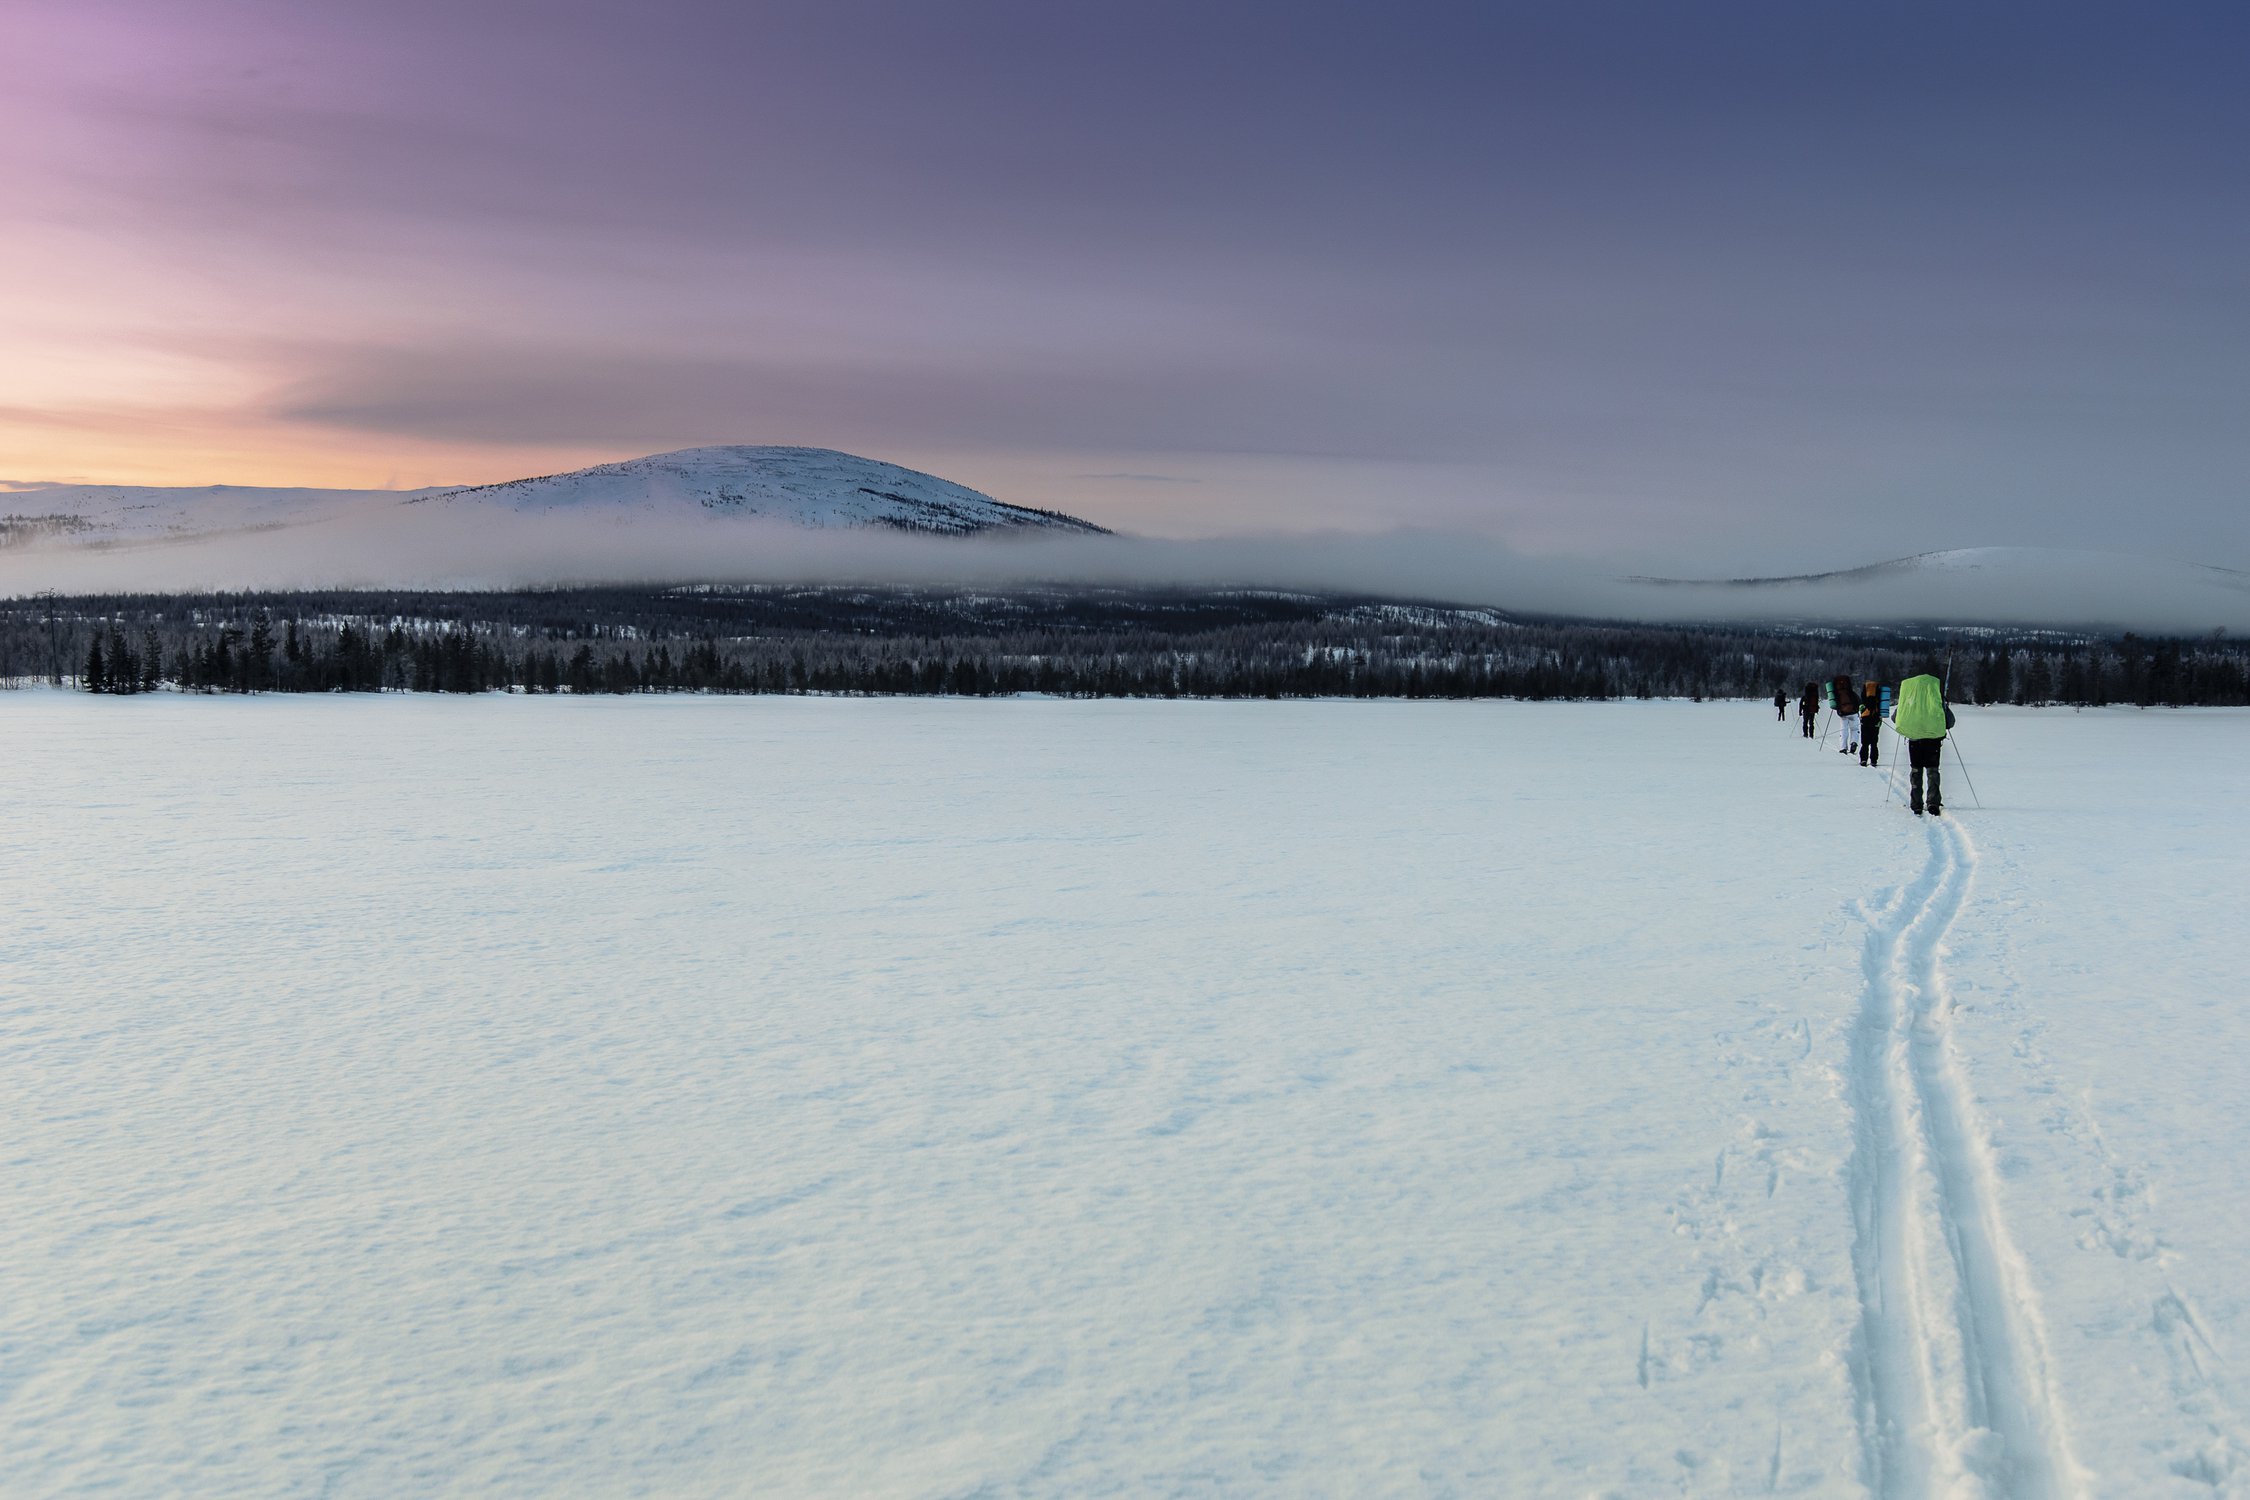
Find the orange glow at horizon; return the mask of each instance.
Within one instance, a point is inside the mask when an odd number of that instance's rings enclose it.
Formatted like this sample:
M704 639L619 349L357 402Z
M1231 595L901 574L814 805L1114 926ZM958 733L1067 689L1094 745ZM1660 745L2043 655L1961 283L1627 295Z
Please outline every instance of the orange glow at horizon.
M0 413L0 485L83 484L196 487L218 485L359 489L403 489L489 483L639 455L615 447L495 446L438 443L354 433L324 433L208 412L154 410L41 414L16 408ZM0 489L0 508L5 508L8 489Z

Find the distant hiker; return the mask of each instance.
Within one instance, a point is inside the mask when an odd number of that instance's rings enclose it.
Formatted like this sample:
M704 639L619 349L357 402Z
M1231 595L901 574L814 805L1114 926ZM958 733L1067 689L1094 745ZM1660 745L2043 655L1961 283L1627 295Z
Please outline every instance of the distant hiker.
M1778 687L1773 697L1773 701L1777 714L1777 722L1784 722L1786 718L1787 701L1787 694Z
M1840 674L1831 681L1834 707L1839 719L1842 742L1840 750L1846 754L1855 754L1858 748L1860 696L1849 677Z
M1816 727L1821 704L1821 690L1817 684L1808 683L1804 686L1799 702L1803 738L1816 738Z
M1864 766L1880 766L1879 754L1882 704L1880 685L1871 680L1863 683L1859 713L1859 740L1860 764Z
M1940 757L1946 733L1955 725L1955 715L1944 699L1943 685L1938 677L1926 674L1908 678L1900 685L1894 726L1907 742L1910 771L1910 808L1917 814L1943 815L1943 803L1940 782Z

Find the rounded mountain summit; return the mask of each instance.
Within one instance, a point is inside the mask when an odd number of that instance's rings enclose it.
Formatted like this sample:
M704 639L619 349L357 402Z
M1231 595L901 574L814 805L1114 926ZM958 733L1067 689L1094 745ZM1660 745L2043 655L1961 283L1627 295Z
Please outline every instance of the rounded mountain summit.
M435 486L414 491L208 486L134 486L57 483L0 484L0 547L190 541L378 514L402 505L416 510L608 519L743 518L814 529L881 528L932 536L1004 536L1012 534L1110 534L1106 528L1066 514L1005 503L959 484L902 466L827 449L768 445L729 445L685 449L555 474L475 486Z
M818 528L882 526L909 532L955 536L1012 531L1054 531L1108 535L1107 529L1068 514L1008 504L956 483L904 467L828 449L789 446L727 445L685 449L558 474L432 493L411 503L494 503L516 512L645 512L660 516L694 509Z

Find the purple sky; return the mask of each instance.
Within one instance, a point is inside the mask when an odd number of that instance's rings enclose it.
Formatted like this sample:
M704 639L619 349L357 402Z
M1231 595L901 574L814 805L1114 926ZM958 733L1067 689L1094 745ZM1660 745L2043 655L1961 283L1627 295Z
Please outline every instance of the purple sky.
M2128 547L2250 567L2250 189L2250 13L2238 5L1430 4L504 3L473 0L17 0L0 11L0 338L0 477L367 484L486 480L703 442L762 441L831 445L928 468L1009 498L1159 533L1429 525L1649 567L1836 566L1929 547L1997 543Z

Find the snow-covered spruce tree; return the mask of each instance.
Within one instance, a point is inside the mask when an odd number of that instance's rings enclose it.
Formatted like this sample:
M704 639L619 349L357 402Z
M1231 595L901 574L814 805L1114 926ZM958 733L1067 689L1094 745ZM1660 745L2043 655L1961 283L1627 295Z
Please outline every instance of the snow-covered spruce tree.
M109 681L108 691L126 696L139 691L139 663L124 635L113 625L106 632L108 647L106 654Z
M249 635L247 658L245 665L246 690L253 692L263 691L272 684L272 657L275 645L271 616L268 610L261 607L254 615Z

